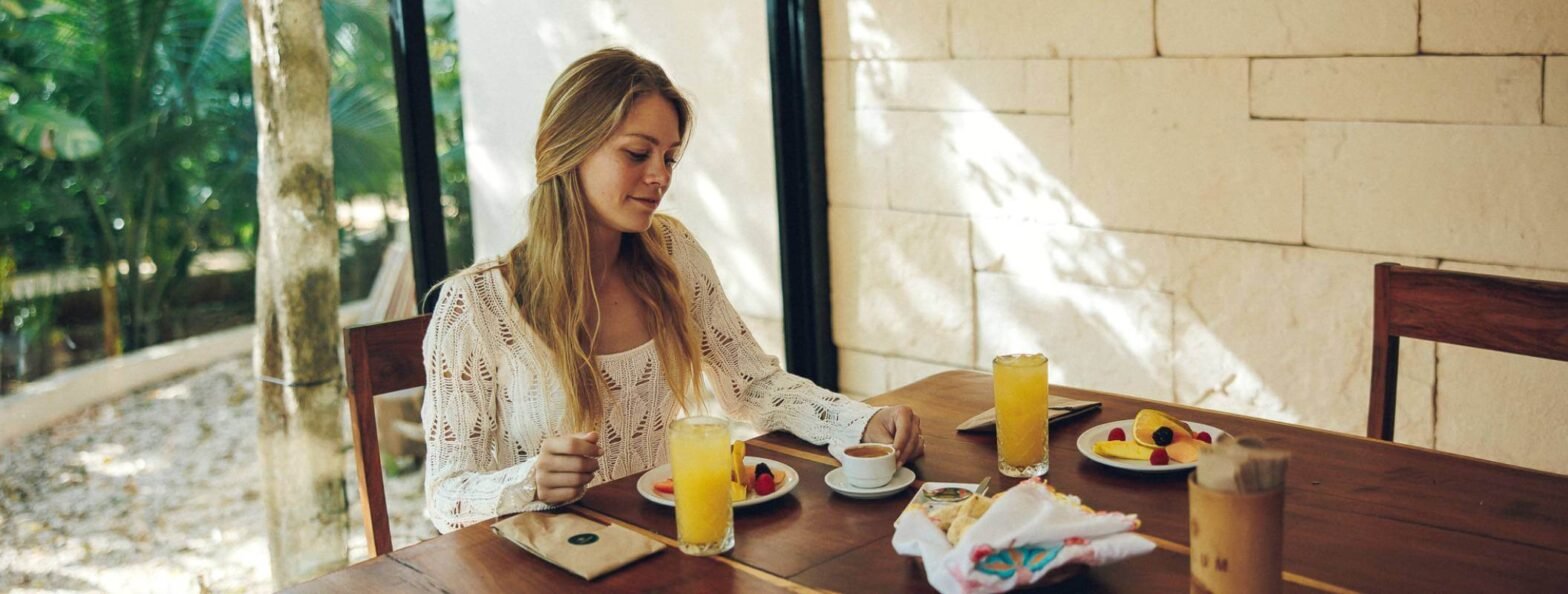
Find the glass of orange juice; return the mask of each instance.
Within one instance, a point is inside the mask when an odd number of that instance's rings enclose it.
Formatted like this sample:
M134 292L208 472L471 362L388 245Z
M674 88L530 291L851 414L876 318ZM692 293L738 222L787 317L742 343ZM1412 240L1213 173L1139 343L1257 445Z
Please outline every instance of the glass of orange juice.
M1010 477L1032 477L1046 474L1049 468L1048 451L1049 430L1048 377L1048 359L1042 354L1011 354L995 357L993 361L994 393L996 412L996 431L999 472Z
M675 487L675 508L679 548L688 555L704 556L717 555L730 550L734 544L733 519L730 489L731 463L729 421L717 417L695 416L676 420L669 430L669 453Z

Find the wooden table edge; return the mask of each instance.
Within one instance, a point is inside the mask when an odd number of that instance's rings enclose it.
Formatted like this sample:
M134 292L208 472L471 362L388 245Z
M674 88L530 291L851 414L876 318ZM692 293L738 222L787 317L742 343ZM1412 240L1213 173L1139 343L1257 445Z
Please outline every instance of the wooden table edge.
M707 558L791 592L806 594L822 593L826 591L808 587L794 582L786 578L746 564L724 555L714 555ZM605 524L619 526L671 547L678 554L686 554L679 551L679 544L676 540L639 526L582 506L574 504L568 509L572 512Z

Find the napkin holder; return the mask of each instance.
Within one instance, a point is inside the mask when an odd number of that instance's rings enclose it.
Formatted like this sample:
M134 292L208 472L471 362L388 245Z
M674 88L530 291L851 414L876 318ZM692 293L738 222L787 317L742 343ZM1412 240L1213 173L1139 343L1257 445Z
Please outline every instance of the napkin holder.
M1290 455L1287 451L1266 448L1261 440L1224 435L1212 446L1206 446L1197 468L1188 478L1189 497L1190 591L1194 594L1277 593L1282 591L1283 508L1285 493L1285 472Z

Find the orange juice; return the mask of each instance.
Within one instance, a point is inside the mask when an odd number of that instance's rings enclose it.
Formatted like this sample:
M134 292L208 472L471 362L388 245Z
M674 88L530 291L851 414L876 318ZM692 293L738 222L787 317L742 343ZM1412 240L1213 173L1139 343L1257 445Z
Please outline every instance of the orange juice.
M731 461L729 424L726 420L712 417L689 417L674 421L669 432L669 451L675 488L675 503L678 540L682 552L703 556L720 554L733 548L733 521L730 490Z
M996 412L996 429L999 469L1004 475L1015 477L1028 477L1046 474L1049 467L1048 455L1049 420L1047 358L1041 354L998 355L993 361L994 393Z

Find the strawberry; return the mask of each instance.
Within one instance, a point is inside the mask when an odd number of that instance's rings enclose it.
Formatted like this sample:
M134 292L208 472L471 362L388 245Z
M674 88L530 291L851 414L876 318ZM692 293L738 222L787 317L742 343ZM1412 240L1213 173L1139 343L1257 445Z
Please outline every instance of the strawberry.
M1118 427L1112 429L1109 434L1108 439L1110 441L1126 441L1126 434L1123 428Z
M1160 448L1153 451L1149 460L1150 464L1154 466L1161 466L1169 464L1170 459L1168 454L1164 448Z
M753 485L753 489L758 496L764 496L772 493L776 488L774 476L771 474L759 474L756 479Z
M669 494L674 494L674 482L673 477L669 479L665 479L657 482L653 485L654 490Z
M1203 442L1213 444L1212 437L1207 431L1197 433L1195 436L1196 439Z

